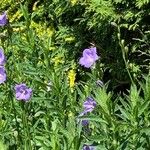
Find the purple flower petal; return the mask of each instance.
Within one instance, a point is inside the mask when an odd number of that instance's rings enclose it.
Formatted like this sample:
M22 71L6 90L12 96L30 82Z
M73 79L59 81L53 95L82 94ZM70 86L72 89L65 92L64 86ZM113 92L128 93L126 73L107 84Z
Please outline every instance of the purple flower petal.
M0 47L0 65L4 65L5 63L5 56L3 51Z
M83 150L96 150L95 146L91 146L85 145L83 146Z
M32 93L32 89L27 87L26 84L19 84L15 86L15 89L16 95L15 95L17 100L21 100L28 101L31 97Z
M83 51L83 56L80 58L79 63L81 65L87 68L90 68L95 62L95 61L99 59L99 58L96 51L96 47L92 47L94 48L86 49Z
M87 120L81 119L81 122L83 126L87 126L89 123L89 121ZM86 112L82 112L79 116L79 117L83 116L87 114Z
M96 106L96 102L90 97L89 96L83 104L84 110L84 112L92 112L93 110Z
M82 120L82 126L86 126L89 125L89 121L87 120Z
M4 83L6 80L6 72L4 67L2 66L0 66L0 84Z
M3 26L7 24L7 19L6 12L5 12L1 15L0 16L0 26Z

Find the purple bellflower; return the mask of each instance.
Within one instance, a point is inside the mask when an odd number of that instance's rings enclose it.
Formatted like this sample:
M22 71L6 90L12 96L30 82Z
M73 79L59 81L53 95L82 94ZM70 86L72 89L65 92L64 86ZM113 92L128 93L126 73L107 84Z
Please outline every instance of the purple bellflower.
M6 72L4 67L2 66L0 66L0 84L4 83L6 80Z
M79 61L79 64L87 68L90 68L95 62L95 61L99 59L99 58L97 54L96 47L92 47L94 48L85 49L83 52L83 54Z
M81 119L82 126L86 126L90 123L89 122L88 120ZM83 112L78 116L80 117L86 115L88 113Z
M4 65L5 61L5 56L3 51L0 47L0 65Z
M17 100L19 100L28 101L31 97L32 93L32 89L27 87L26 84L19 84L15 86L15 90L16 94L15 95Z
M85 145L83 146L83 150L96 150L95 146L91 146Z
M0 16L0 26L3 26L7 24L7 19L6 12L5 12L1 15Z
M88 126L89 125L89 121L87 120L82 120L82 126Z
M94 101L95 100L90 97L89 96L83 104L84 110L85 113L90 112L94 111L93 110L96 106L96 102Z
M91 97L87 97L86 101L83 103L84 110L82 110L84 111L80 113L79 117L81 117L85 115L89 112L92 112L95 107L96 107L96 103ZM89 120L84 119L80 118L81 122L83 126L88 126L89 124ZM79 123L79 120L78 121Z

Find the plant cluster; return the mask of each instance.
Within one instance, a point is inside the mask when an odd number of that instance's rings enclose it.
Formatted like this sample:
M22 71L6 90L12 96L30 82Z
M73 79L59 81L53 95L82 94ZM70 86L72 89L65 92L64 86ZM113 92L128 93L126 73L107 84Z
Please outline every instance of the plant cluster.
M150 0L62 0L3 0L0 9L0 150L68 150L146 150L150 149L150 109L150 76L149 72L150 66L150 46L149 39L150 35L149 24Z

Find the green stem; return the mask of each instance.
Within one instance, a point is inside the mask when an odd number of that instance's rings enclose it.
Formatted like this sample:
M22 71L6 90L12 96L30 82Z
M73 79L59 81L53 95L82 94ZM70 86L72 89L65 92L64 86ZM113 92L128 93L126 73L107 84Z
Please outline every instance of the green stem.
M25 137L24 141L25 139L25 150L32 150L31 141L29 128L28 123L28 119L27 121L28 116L26 112L25 104L26 103L22 102L22 112L23 110L22 117L23 126Z
M127 62L125 56L125 54L123 50L123 46L121 49L122 49L122 54L125 65L126 69L132 84L134 84L134 82L131 75L129 70L128 67Z
M125 49L124 45L121 41L120 35L121 31L120 33L120 28L118 25L118 35L119 43L121 47L122 55L125 65L126 69L132 84L134 84L134 82L130 73L129 68L128 70L128 66L125 56Z
M14 112L15 121L17 129L18 135L16 141L17 144L18 142L17 146L19 150L19 144L20 146L20 150L21 148L21 144L22 146L20 139L21 141L20 129L19 128L19 124L17 120L17 115L14 102L12 97L11 94L12 96L11 91L9 97L9 98L12 104L13 114Z

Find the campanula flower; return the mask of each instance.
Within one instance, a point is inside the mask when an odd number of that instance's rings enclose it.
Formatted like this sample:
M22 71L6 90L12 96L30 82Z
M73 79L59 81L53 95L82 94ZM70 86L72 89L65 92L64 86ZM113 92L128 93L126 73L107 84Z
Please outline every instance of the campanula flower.
M90 97L89 96L83 104L84 110L85 113L90 112L94 111L93 110L96 106L96 102L94 101L95 100Z
M89 121L84 119L81 119L82 126L87 126L89 123ZM86 112L82 112L79 116L79 117L83 116L87 114Z
M26 84L19 84L15 86L15 90L16 94L15 95L17 100L21 100L28 101L31 97L32 93L32 89L27 87Z
M7 19L6 12L5 12L1 15L0 16L0 26L3 26L7 24Z
M92 47L94 48L85 49L83 52L83 54L79 61L79 64L87 68L90 68L96 61L96 60L100 59L99 58L97 54L96 47Z
M0 47L0 65L4 65L5 61L5 56L3 51Z
M96 150L95 146L91 146L85 145L83 146L83 150Z
M89 125L89 121L87 120L82 120L82 126L86 126Z
M95 107L96 107L96 103L91 97L87 97L86 101L83 103L84 110L82 110L84 111L80 113L79 117L81 117L85 115L87 115L88 112L92 112ZM79 123L80 119L83 126L88 126L89 124L89 120L84 119L81 118L79 119L78 120Z
M6 80L6 72L4 67L2 66L0 66L0 84L4 83Z

